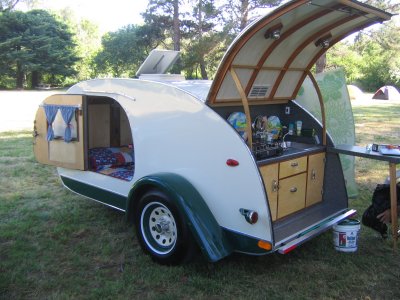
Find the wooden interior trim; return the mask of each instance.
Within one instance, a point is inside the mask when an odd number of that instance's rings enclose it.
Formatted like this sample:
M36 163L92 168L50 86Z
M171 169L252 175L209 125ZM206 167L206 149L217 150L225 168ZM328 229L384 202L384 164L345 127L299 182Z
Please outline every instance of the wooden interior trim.
M82 95L82 111L79 112L79 115L82 116L82 137L83 141L84 161L84 170L88 170L89 168L89 164L88 159L89 161L88 154L89 149L88 147L89 141L88 137L89 133L88 126L88 98L86 95Z
M246 132L248 136L248 145L249 147L251 151L252 149L252 135L251 122L251 118L248 100L244 91L243 87L237 74L233 68L231 68L230 71L232 77L236 85L238 91L241 97L244 110L246 117Z
M326 34L331 30L337 27L355 19L361 17L357 15L353 15L339 20L324 27L312 35L296 48L285 64L284 68L288 68L302 51L311 43L312 43L317 39ZM280 85L280 84L286 73L286 71L281 71L276 80L273 86L269 96L274 98L274 96ZM321 50L325 51L328 49L323 49Z
M238 65L234 64L230 67L236 69L255 69L256 67L257 66L247 65Z
M289 98L284 97L277 99L278 98L272 99L268 99L258 100L254 101L248 100L249 106L265 105L272 104L285 104L289 102L293 98ZM211 107L227 107L238 106L242 104L241 99L235 99L228 101L218 102L211 104L208 105Z
M275 49L287 38L291 35L305 26L309 23L314 21L328 14L334 12L330 9L326 9L315 14L309 17L296 24L284 32L278 40L274 41L271 45L264 53L257 64L256 70L252 75L246 87L246 94L248 94L257 77L265 62Z
M260 68L260 70L264 70L279 71L283 70L290 71L296 71L303 72L308 70L305 68L294 68L274 67L264 66ZM237 69L244 69L253 70L258 68L256 66L242 65L232 65L232 68Z
M304 5L309 3L309 0L300 0L295 2L294 2L289 5L285 5L277 9L273 15L268 15L264 20L260 22L250 31L246 32L246 34L241 37L239 41L237 41L232 49L228 50L226 57L221 63L221 70L217 72L218 77L215 78L212 85L210 90L209 95L207 102L214 103L216 99L219 90L228 72L231 68L232 63L236 56L242 48L256 33L262 29L267 25L277 19L300 6Z
M292 99L290 99L286 97L282 97L278 98L271 99L273 98L271 98L263 100L253 101L249 101L249 104L252 105L256 105L273 104L280 104L287 103Z
M318 96L318 100L319 100L321 110L322 126L322 143L325 147L327 143L326 130L326 120L325 107L323 101L322 94L316 81L313 75L309 70L307 74L309 76L313 84Z

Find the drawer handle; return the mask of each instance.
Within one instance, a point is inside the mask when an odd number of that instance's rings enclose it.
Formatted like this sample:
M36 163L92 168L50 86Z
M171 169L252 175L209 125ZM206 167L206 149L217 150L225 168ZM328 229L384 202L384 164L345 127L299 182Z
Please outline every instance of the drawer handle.
M316 178L316 172L313 168L311 176L311 180L315 180Z
M272 183L272 190L273 192L277 192L279 188L279 186L277 180L273 180Z
M298 162L292 162L291 165L293 167L297 167L298 166Z
M297 192L297 188L296 187L292 187L290 190L291 193L293 193Z

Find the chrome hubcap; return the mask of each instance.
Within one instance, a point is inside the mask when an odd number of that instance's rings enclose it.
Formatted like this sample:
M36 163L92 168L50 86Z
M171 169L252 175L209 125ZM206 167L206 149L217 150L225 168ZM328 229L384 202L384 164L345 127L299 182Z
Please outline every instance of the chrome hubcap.
M143 235L147 245L156 253L165 255L171 251L175 245L177 240L177 226L174 218L170 210L163 204L159 202L152 202L145 206L142 212L141 219L141 223Z

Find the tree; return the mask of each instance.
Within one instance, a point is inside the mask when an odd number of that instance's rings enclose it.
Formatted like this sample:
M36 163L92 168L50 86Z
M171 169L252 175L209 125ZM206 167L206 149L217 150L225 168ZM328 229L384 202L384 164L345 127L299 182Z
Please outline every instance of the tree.
M398 0L366 0L362 2L364 2L367 4L377 7L386 11L390 11L394 13L395 13L399 12L400 8L400 4Z
M185 67L184 68L188 76L197 78L198 76L192 74L197 72L197 68L200 68L201 79L208 79L209 77L207 68L208 68L207 56L214 52L218 48L217 46L221 44L221 34L215 30L216 25L220 11L215 7L214 0L195 0L192 2L193 10L191 20L185 20L185 27L186 31L184 36L187 38L184 60Z
M73 65L79 60L74 51L75 44L72 41L72 35L67 27L56 19L54 16L43 10L33 10L26 13L16 11L5 12L0 15L0 31L2 34L0 37L0 69L6 74L15 78L17 88L23 88L24 81L27 76L31 78L31 87L37 86L41 77L45 74L49 75L50 80L54 83L57 75L68 76L75 74Z
M103 36L102 41L102 48L97 54L94 59L94 67L97 75L119 77L124 76L129 77L133 77L139 67L151 50L157 47L162 41L163 35L160 28L146 25L141 26L133 25L129 25L115 32L110 32Z
M354 42L340 43L336 45L327 52L328 67L337 66L343 66L349 83L355 84L367 91L374 91L384 85L395 85L400 86L400 34L393 21L389 21L379 28L374 30L370 30L358 35Z
M181 15L179 10L180 6L184 4L183 0L149 0L149 3L146 12L142 14L144 18L146 24L150 26L154 26L164 30L164 35L172 38L173 44L173 50L180 51L181 45L181 33L180 29L181 23L180 19Z
M77 51L78 55L82 58L81 63L77 71L79 80L85 80L90 78L94 75L91 63L101 45L101 38L98 30L98 26L87 20L82 20L75 25L75 38L77 46Z
M17 5L20 0L0 0L0 12L10 11L11 10Z
M64 23L70 28L73 35L73 40L76 45L75 49L77 54L81 58L80 65L75 65L77 73L77 78L79 81L88 79L93 77L94 73L92 67L92 62L101 45L101 38L98 25L86 19L78 19L74 13L69 7L56 12L56 13L63 23Z
M257 10L274 7L280 5L282 2L282 0L229 0L222 6L223 14L226 26L226 30L235 36L247 26L254 18L258 16Z
M376 31L372 31L367 39L364 37L368 29L357 34L354 47L348 44L348 55L344 56L340 55L331 55L336 54L338 47L342 48L342 46L335 47L327 52L328 58L328 63L325 54L316 62L316 73L324 72L326 65L336 64L340 61L345 68L347 77L352 82L355 80L361 80L363 87L371 91L381 86L383 82L399 82L400 70L400 66L399 57L400 55L398 46L400 41L398 30L396 24L392 21L384 23L381 28ZM400 13L400 2L397 0L366 0L365 3L393 13ZM390 70L390 79L378 75L378 71L374 66L381 68L384 70ZM359 57L364 54L365 62L364 67L361 59L353 62L352 58ZM378 54L377 52L381 52L379 57L368 57L372 53ZM361 48L368 44L369 51L363 52ZM361 71L368 72L363 79L360 73ZM378 43L374 47L370 43ZM378 51L379 48L385 51ZM368 77L373 77L370 79L365 79ZM366 68L367 64L371 67ZM380 60L383 56L383 61Z
M27 5L27 6L31 8L35 6L39 0L0 0L0 12L4 12L13 10L18 5L16 4L23 3Z

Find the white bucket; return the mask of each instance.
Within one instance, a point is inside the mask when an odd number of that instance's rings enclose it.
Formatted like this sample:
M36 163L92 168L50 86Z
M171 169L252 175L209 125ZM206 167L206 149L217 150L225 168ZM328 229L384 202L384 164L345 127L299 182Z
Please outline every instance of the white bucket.
M346 219L333 226L333 239L334 245L336 250L342 252L353 252L357 251L357 245L358 233L361 227L360 225L360 221L355 219Z

